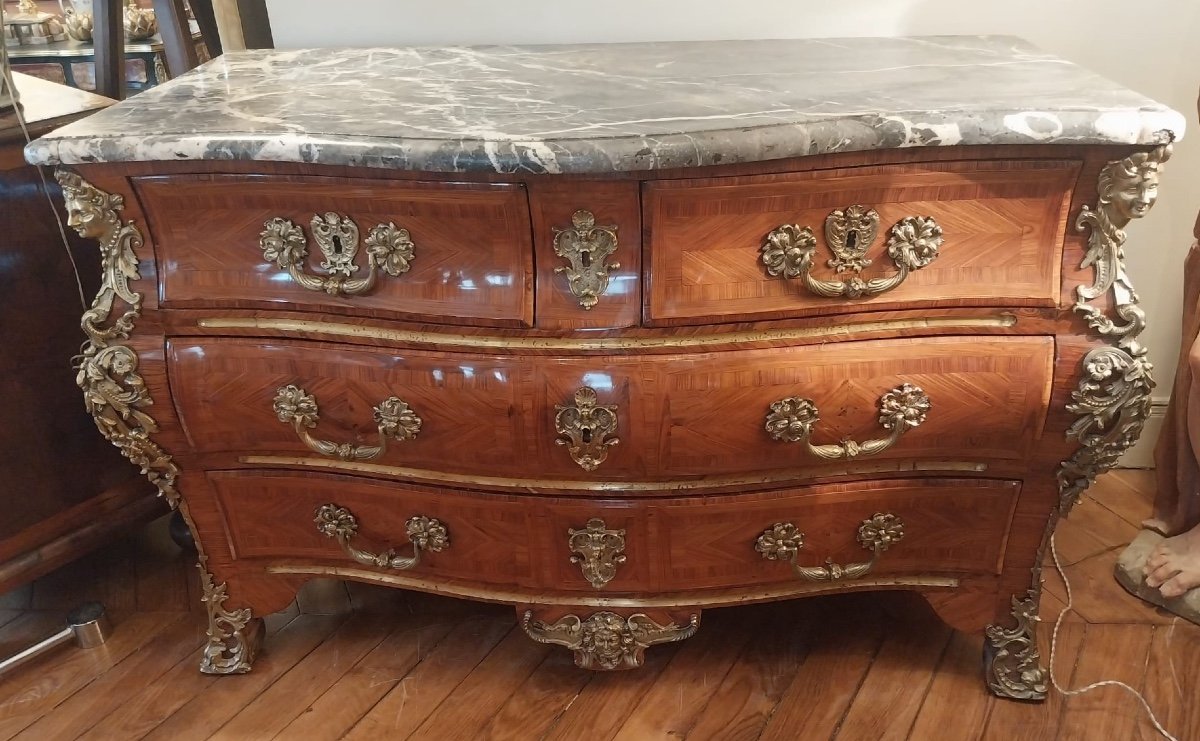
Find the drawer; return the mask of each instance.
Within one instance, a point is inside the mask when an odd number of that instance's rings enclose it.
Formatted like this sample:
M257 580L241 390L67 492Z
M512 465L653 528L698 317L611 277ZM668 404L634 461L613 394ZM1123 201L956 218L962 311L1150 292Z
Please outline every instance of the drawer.
M434 478L453 473L472 485L636 489L640 482L675 482L768 475L768 481L805 477L817 466L871 459L909 461L1024 461L1040 436L1052 378L1053 338L1035 337L946 337L835 343L817 346L654 356L536 357L367 348L305 341L173 338L167 344L169 376L184 431L196 453L299 453L345 468L368 464L398 468L394 473Z
M1076 161L976 161L878 166L759 176L672 180L647 183L642 192L648 263L645 320L654 326L795 317L898 308L984 306L1056 306L1059 293L1060 258L1072 191L1080 166Z
M872 561L871 537L880 530L899 540L882 551L869 571L873 575L921 574L954 572L999 574L1008 529L1020 489L1017 481L954 479L882 481L824 485L764 494L706 498L679 506L649 502L647 515L658 520L657 547L664 570L661 579L679 589L727 587L794 580L821 581L823 574L798 575L788 564L791 555L783 548L799 545L794 561L801 567L820 568L829 560L842 567Z
M411 573L506 585L531 585L536 583L531 547L534 509L520 506L514 498L449 493L429 488L391 484L343 476L265 471L246 472L214 471L206 474L222 512L236 559L270 558L333 561L348 566L359 566L348 557L337 539L319 533L316 522L317 510L326 504L337 505L356 520L351 547L378 554L390 548L401 554L412 555L408 523L413 517L434 519L444 528L449 547L428 547ZM425 536L436 542L436 525L423 523Z
M178 175L135 178L133 183L148 218L158 260L162 305L169 308L226 307L298 310L486 326L531 326L533 317L531 239L526 191L522 185L399 181L358 178L237 175Z
M581 500L558 497L506 496L379 482L339 475L302 475L279 471L217 471L206 474L222 511L236 559L297 560L371 569L376 567L353 560L342 543L318 530L318 519L328 528L342 527L351 547L373 555L392 549L402 558L412 555L409 530L430 539L417 564L379 570L497 585L514 585L585 594L720 589L821 579L822 573L799 574L791 565L818 569L830 561L846 569L847 584L867 561L870 576L999 573L1007 532L1020 488L1016 481L960 479L920 479L838 484L727 496ZM873 536L888 535L888 546L875 554ZM442 527L446 543L436 542Z

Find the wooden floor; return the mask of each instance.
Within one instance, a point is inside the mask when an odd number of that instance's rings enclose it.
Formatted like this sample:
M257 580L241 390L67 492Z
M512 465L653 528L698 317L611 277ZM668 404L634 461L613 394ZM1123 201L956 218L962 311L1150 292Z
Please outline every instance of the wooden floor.
M103 600L117 624L106 646L88 651L66 648L0 677L0 739L336 739L756 739L1103 739L1113 741L1157 736L1131 696L1110 687L1067 700L1056 694L1040 705L995 700L984 691L980 678L980 639L946 629L920 599L902 593L838 596L705 612L701 631L689 641L650 649L642 670L598 675L574 668L567 650L533 643L516 627L513 609L329 581L312 583L288 612L270 616L266 649L249 675L213 678L195 670L205 632L193 569L158 526L0 598L0 656L6 656L57 629L67 609L86 598ZM1129 598L1110 576L1115 558L1148 511L1152 478L1147 472L1127 471L1106 475L1059 530L1058 549L1074 587L1078 614L1069 616L1060 635L1057 676L1072 687L1104 678L1120 679L1144 691L1168 730L1181 739L1200 738L1200 628ZM1048 654L1049 626L1065 604L1062 581L1047 567L1042 655Z

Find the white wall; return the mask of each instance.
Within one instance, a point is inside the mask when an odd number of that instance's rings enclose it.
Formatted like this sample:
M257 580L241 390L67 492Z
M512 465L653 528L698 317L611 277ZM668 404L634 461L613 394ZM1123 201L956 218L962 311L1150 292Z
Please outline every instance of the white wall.
M539 2L532 0L358 0L344 5L323 0L266 0L277 47L587 42L947 34L1014 34L1184 112L1194 124L1200 76L1200 3L1195 0L1007 0L986 3L975 0L843 0L817 3L810 0L605 0ZM1163 178L1160 201L1150 215L1130 227L1126 252L1131 274L1150 319L1145 337L1160 383L1155 401L1166 403L1180 341L1181 266L1200 201L1200 125L1192 125L1188 139L1179 144ZM1155 432L1153 424L1126 463L1145 464Z

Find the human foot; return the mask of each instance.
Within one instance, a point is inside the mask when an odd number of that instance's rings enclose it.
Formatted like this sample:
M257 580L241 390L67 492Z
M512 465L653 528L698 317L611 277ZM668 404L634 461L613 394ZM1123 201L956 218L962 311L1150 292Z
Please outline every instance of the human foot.
M1167 598L1179 597L1192 589L1200 586L1200 525L1188 531L1176 536L1164 539L1154 550L1147 559L1144 567L1145 581L1148 586L1159 589L1160 593Z

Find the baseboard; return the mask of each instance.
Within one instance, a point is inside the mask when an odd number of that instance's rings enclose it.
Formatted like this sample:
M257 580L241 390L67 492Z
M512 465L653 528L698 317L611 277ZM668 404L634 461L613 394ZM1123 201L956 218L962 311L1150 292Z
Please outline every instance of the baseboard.
M1154 468L1153 452L1165 419L1169 397L1153 397L1151 403L1151 409L1142 433L1137 443L1124 454L1118 464L1119 468Z

